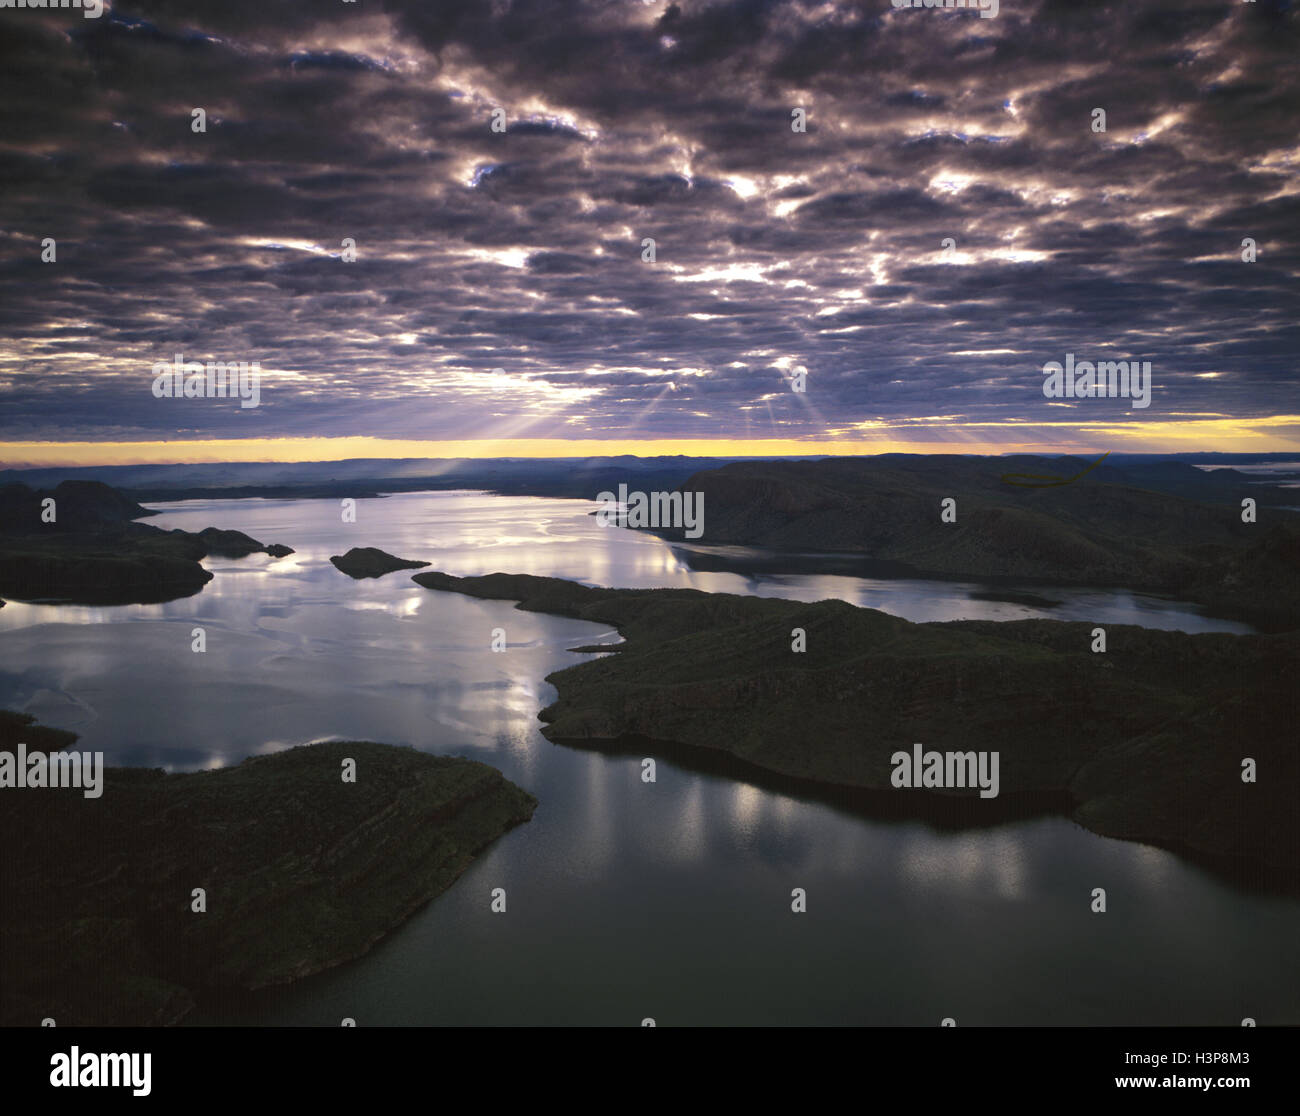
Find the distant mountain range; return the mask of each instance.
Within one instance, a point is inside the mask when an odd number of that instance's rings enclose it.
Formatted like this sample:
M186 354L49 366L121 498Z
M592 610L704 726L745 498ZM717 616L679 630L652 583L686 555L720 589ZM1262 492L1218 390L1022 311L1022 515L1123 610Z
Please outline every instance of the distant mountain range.
M289 498L370 496L385 492L471 488L507 494L594 499L600 491L615 491L621 482L645 490L673 490L697 474L733 464L744 466L776 465L827 460L845 462L975 460L995 461L1003 473L1035 464L1052 466L1057 459L1017 457L969 458L895 454L872 457L826 459L818 455L783 459L669 456L639 457L630 455L561 458L433 459L353 459L328 462L135 465L0 470L0 484L17 483L44 489L68 480L91 479L113 485L139 500L273 496ZM1111 454L1103 467L1110 478L1142 466L1155 466L1140 473L1155 478L1163 469L1189 476L1187 463L1226 465L1270 464L1276 466L1298 462L1291 479L1300 482L1300 455L1193 454L1176 457ZM1077 471L1090 462L1062 459ZM1189 470L1204 477L1204 470Z
M254 496L286 498L368 497L382 493L423 490L480 489L505 494L589 499L624 482L654 489L673 489L698 470L716 467L738 459L720 458L614 456L577 458L431 459L355 459L333 462L139 465L75 468L12 469L0 471L0 483L20 483L33 487L47 487L69 480L92 479L110 484L143 501Z

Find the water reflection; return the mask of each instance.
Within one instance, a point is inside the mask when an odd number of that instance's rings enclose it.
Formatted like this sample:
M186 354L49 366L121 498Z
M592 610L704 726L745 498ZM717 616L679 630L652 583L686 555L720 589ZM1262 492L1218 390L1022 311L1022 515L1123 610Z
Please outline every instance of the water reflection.
M327 560L353 546L374 546L455 574L524 572L616 586L680 586L810 600L836 597L918 620L1040 616L1216 631L1244 630L1177 604L1124 593L1035 588L1053 607L970 598L981 586L864 576L832 566L774 569L743 553L708 554L596 523L587 503L456 493L412 494L358 502L358 524L341 524L336 502L259 500L174 503L152 521L163 528L221 526L296 548L292 557L211 561L215 577L197 596L162 604L106 608L10 603L0 611L0 703L81 733L81 747L104 751L109 762L199 770L319 739L373 739L484 760L540 798L534 820L494 843L452 888L359 962L280 990L204 1003L192 1022L334 1024L344 1015L372 1024L626 1024L652 1014L662 1023L928 1024L948 1014L973 1023L1209 1023L1248 1014L1273 1022L1295 1022L1300 903L1235 891L1164 851L1097 837L1059 817L1026 817L976 829L888 817L649 745L611 754L551 744L540 735L536 712L556 697L544 676L583 659L567 649L617 638L607 627L419 588L406 572L353 582ZM1123 896L1102 927L1086 908L1092 886ZM485 898L495 885L509 888L510 916L492 917ZM790 913L790 890L807 889L809 914ZM190 651L193 627L207 629L207 652ZM656 783L641 781L644 757L656 757ZM507 651L490 650L496 627L505 628Z
M671 545L651 535L598 525L588 502L450 492L404 494L358 501L358 523L342 524L333 501L184 501L154 506L166 510L149 521L163 529L232 525L264 541L288 541L296 553L278 560L262 555L207 561L216 578L194 597L158 605L105 608L11 603L0 612L0 632L42 623L117 623L133 619L211 616L218 607L226 622L244 623L271 610L320 603L414 617L428 599L403 570L381 579L353 581L351 593L341 595L340 574L327 559L356 545L375 546L403 557L431 561L432 568L467 576L502 571L571 578L588 584L627 587L682 587L811 601L835 598L919 621L1050 618L1195 631L1250 632L1249 625L1202 617L1194 606L1141 594L1051 586L999 585L881 576L887 565L852 555L775 554L743 548ZM990 593L1029 594L1056 602L1045 606L971 596Z

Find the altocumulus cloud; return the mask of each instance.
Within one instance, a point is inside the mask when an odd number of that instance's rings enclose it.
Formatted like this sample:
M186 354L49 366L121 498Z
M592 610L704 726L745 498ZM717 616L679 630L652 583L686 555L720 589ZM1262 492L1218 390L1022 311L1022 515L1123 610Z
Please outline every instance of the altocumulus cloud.
M1060 421L1041 391L1041 364L1071 350L1153 361L1154 401L1146 416L1288 414L1300 327L1297 299L1299 17L1290 4L1003 2L997 18L871 3L735 0L710 3L589 0L283 5L238 1L213 5L123 1L91 21L79 11L0 10L0 414L8 437L74 439L365 434L412 438L528 436L785 437L850 432L860 423ZM149 368L179 352L196 359L259 361L262 405L160 407L151 396ZM808 393L789 391L792 370L807 370ZM41 263L43 238L57 240L57 263ZM1240 260L1243 237L1258 243L1256 263ZM1093 108L1106 109L1106 132L1091 130ZM206 132L191 130L192 108L205 109ZM806 111L806 132L791 130L793 109ZM644 238L655 239L655 263L642 261Z

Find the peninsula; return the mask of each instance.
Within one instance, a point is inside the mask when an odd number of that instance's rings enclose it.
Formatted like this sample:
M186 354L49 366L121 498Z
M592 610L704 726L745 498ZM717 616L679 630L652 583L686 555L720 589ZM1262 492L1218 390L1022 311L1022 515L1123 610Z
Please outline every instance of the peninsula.
M1293 890L1299 888L1300 818L1295 807L1300 771L1293 726L1300 720L1300 633L1269 635L1190 634L1114 625L1107 629L1107 651L1093 652L1093 625L1055 621L917 623L831 599L814 604L677 589L603 589L552 578L498 573L464 578L428 571L412 578L420 585L615 626L625 639L617 651L548 675L559 697L539 714L551 741L614 749L666 742L699 757L726 754L756 772L787 777L826 791L857 791L867 810L972 824L1001 821L1018 810L1059 812L1098 834L1164 846L1241 879ZM984 801L971 792L891 789L891 755L920 743L938 751L1000 753L1000 797Z
M0 486L0 596L16 599L99 605L155 603L193 595L213 577L200 563L207 556L242 557L257 551L278 558L294 552L283 544L266 545L241 532L210 527L196 533L179 530L166 531L134 520L157 514L118 491L100 482L68 480L45 492L19 484Z
M447 889L488 844L532 816L537 800L485 764L369 742L331 742L293 748L214 771L180 774L137 768L105 768L101 796L88 800L76 789L0 789L0 942L0 1025L36 1026L49 1017L59 1026L171 1024L185 1016L201 989L255 989L294 980L356 958L433 897ZM72 747L76 735L35 725L30 716L0 711L0 749L15 752L19 743L50 752Z
M702 499L706 510L698 543L710 546L744 546L785 553L834 553L859 556L870 575L1121 588L1193 601L1211 614L1241 619L1268 631L1300 629L1300 514L1288 506L1297 504L1296 490L1228 468L1206 471L1179 461L1099 464L1072 458L884 454L874 457L738 462L696 472L680 488ZM1036 489L1006 482L1005 477L1026 474L1072 477L1087 470L1075 483ZM654 532L687 544L696 537L669 526Z

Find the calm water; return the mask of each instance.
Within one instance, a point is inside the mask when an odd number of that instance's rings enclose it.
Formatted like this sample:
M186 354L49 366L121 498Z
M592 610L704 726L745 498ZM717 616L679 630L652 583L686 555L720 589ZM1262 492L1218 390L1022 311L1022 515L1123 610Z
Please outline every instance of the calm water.
M1300 901L1240 893L1165 851L1098 837L1063 819L1037 819L960 832L864 818L816 801L659 760L657 784L640 782L640 756L608 756L549 744L535 716L555 696L544 675L581 659L566 648L617 637L600 625L514 610L513 605L421 590L405 572L355 583L327 562L353 545L371 545L451 573L528 572L617 586L673 585L810 600L838 597L917 620L1044 617L1203 631L1249 631L1248 626L1204 619L1190 607L1138 595L1035 587L1055 608L970 600L971 584L863 579L839 573L765 573L757 556L734 550L688 554L652 537L598 526L585 502L424 492L358 502L358 523L342 524L337 501L194 501L165 505L157 526L234 528L297 549L288 559L210 560L215 577L199 595L169 604L104 608L10 604L0 611L0 704L81 733L81 747L104 751L109 762L193 770L328 737L375 739L487 761L541 799L533 820L494 843L461 879L360 961L278 991L203 1004L191 1023L366 1025L450 1024L743 1024L960 1024L1236 1024L1247 1014L1264 1024L1298 1022ZM1089 893L1105 886L1110 912L1091 914ZM790 913L791 888L807 889L808 914ZM507 889L508 913L490 913L492 888ZM207 653L190 652L192 627L207 629ZM493 628L507 630L508 652L489 651Z

